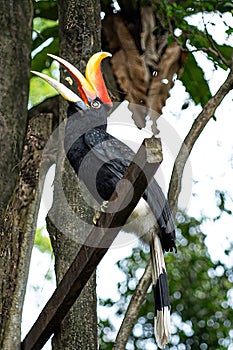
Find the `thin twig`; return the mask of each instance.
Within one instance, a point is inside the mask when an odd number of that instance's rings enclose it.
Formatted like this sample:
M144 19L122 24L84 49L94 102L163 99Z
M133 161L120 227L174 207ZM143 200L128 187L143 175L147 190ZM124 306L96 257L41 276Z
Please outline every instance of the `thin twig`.
M202 49L202 51L207 52L209 52L213 54L217 57L228 67L229 67L230 62L227 61L218 49L215 44L213 39L209 33L207 29L207 24L205 23L203 15L205 13L202 13L203 22L204 26L204 30L206 35L206 37L209 42L211 47L208 47L206 50Z
M192 53L196 52L200 52L201 51L208 54L209 53L211 53L221 60L223 64L225 64L228 68L230 63L230 62L225 59L218 50L216 50L210 47L206 48L205 47L201 47L199 48L193 49L190 51L188 51ZM208 59L212 59L212 60L214 59L210 56L208 56Z
M214 96L208 101L202 111L195 120L181 147L174 164L173 170L168 193L168 197L170 206L175 215L177 208L178 197L181 190L181 181L185 165L188 158L195 143L208 122L213 116L216 109L227 94L233 87L233 70L231 69L230 73L225 81Z
M152 274L151 271L151 261L149 261L136 289L131 299L126 312L124 319L122 323L119 331L114 345L112 349L115 350L125 350L127 341L129 337L133 327L135 325L140 307L145 298L148 289L151 283Z

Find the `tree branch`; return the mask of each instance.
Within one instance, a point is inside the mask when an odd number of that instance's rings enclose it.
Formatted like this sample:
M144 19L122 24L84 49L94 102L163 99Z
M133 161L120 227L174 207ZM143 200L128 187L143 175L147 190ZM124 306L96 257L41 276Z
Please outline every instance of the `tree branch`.
M108 213L103 212L98 222L98 227L94 226L78 252L75 258L52 296L49 300L31 329L22 343L21 349L26 350L40 350L52 333L56 331L59 327L61 322L80 294L98 264L104 255L140 199L146 188L159 166L162 160L161 144L159 139L151 138L145 140L126 171L124 176L117 189L112 195L108 204ZM132 186L127 186L130 182Z
M194 49L188 52L194 53L195 52L200 52L200 51L204 52L208 54L208 53L212 53L213 54L221 60L223 64L225 64L228 68L229 66L229 61L226 60L223 56L218 50L211 47L201 47ZM211 59L210 55L209 57L208 55L208 59Z
M233 87L233 70L232 68L226 80L216 93L206 104L202 111L195 120L181 147L174 164L173 170L168 193L168 198L170 206L175 215L177 208L178 197L181 190L181 182L184 169L187 160L195 143L208 122L213 116L216 109L227 94Z
M136 289L131 299L126 312L122 323L116 338L115 343L112 350L125 350L127 341L129 337L133 327L135 325L140 307L145 298L148 289L151 283L152 279L151 259L149 260L146 267L143 275L140 280Z
M218 49L215 44L212 38L207 29L207 26L204 19L204 10L202 13L202 17L204 26L204 30L206 35L206 37L210 44L210 47L209 47L205 50L206 49L202 49L202 51L207 52L213 53L217 57L228 67L229 67L230 63L231 62L227 61Z

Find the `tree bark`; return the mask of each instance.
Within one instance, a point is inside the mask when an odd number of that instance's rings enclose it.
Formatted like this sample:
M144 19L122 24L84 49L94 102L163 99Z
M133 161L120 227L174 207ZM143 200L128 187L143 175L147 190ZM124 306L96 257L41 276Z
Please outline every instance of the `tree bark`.
M45 145L52 130L52 115L45 114L32 119L29 126L20 167L19 182L16 186L6 209L0 237L1 253L1 276L4 276L1 282L1 322L0 326L1 332L1 350L20 349L20 338L21 320L24 297L26 289L31 253L33 246L40 200L44 179L48 169L51 164L50 159L46 157L42 164L42 152Z
M0 92L0 166L1 170L0 183L0 225L9 200L16 185L20 169L19 164L22 154L27 122L27 109L30 62L32 23L33 9L31 0L18 1L16 0L2 0L0 8L0 21L1 25L0 36Z
M21 161L27 124L27 109L30 62L33 8L31 0L26 0L22 2L11 0L1 1L0 12L1 29L0 34L0 91L0 167L1 171L0 182L0 273L1 277L0 284L0 349L18 349L20 342L20 327L23 298L25 290L27 271L23 271L26 260L31 260L26 255L29 250L24 239L29 231L28 223L32 221L32 207L29 214L25 208L25 192L23 195L22 178L28 172L24 167L22 171ZM26 212L31 216L28 220L26 216ZM19 280L24 275L23 281ZM28 184L28 179L24 183ZM19 199L20 192L22 196Z
M47 217L47 224L50 235L55 256L55 269L57 282L59 282L72 261L85 237L89 231L93 214L91 209L87 207L85 200L81 197L80 187L76 176L68 163L65 159L63 148L63 127L60 127L59 134L60 145L57 159L57 163L54 187L54 198L53 205ZM59 7L60 39L60 56L77 66L84 73L87 61L92 54L100 50L100 30L101 26L100 19L100 8L99 1L95 0L89 1L74 0L64 1L60 0L58 3ZM71 349L97 349L97 318L96 307L97 303L95 273L91 278L78 299L70 311L61 324L59 330L53 337L53 348L57 350ZM66 116L67 103L61 100L59 108L61 123ZM76 218L80 219L80 225L76 225ZM66 205L63 199L63 190L65 194ZM64 80L64 75L61 71L61 80Z

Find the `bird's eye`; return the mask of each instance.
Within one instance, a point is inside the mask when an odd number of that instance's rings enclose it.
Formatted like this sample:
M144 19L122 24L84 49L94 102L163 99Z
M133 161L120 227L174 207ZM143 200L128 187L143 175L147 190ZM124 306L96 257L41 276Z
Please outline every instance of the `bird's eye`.
M97 100L95 100L91 102L91 107L92 107L96 109L100 108L101 107L101 103Z

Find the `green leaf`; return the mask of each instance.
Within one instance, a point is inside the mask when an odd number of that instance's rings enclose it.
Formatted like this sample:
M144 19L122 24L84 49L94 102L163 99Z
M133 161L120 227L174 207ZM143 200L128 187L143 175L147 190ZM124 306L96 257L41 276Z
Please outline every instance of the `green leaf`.
M47 1L34 1L34 17L41 17L53 20L57 20L58 18L57 0L49 0Z
M34 75L33 74L30 80L29 101L29 106L30 108L42 102L47 98L53 97L54 96L58 94L56 90L46 82L42 79ZM53 62L49 68L50 69L45 69L44 68L43 73L52 77L55 78L53 75L54 71L54 69L57 69L57 67Z
M50 238L44 235L43 236L43 232L44 228L40 228L36 230L35 240L34 242L34 246L38 248L42 253L47 252L51 254L52 254L53 250L52 249Z
M184 66L184 70L181 77L181 80L184 84L188 92L195 103L198 104L200 103L203 107L208 101L211 97L211 95L208 84L204 77L204 74L202 70L197 64L197 63L194 57L191 53L188 53L188 57L186 62Z
M57 94L56 90L51 87L50 85L40 78L38 77L33 76L30 80L30 85L29 102L29 106L30 108L42 102L47 98L53 97L53 96L57 95Z
M201 48L204 47L206 48L211 45L206 35L203 31L199 30L196 26L190 25L188 27L188 38L190 42L191 45L197 48Z
M196 27L189 24L187 34L186 40L188 37L188 43L190 44L197 49L201 50L200 51L204 48L206 53L210 59L216 63L222 68L226 70L226 69L230 68L222 61L221 56L227 61L230 62L231 60L232 51L232 47L225 45L221 45L217 44L217 43L210 34L207 35Z
M233 32L233 28L230 28L225 31L227 33L225 34L231 35Z
M223 7L225 11L229 11L233 9L233 3L231 2L222 2L224 3L223 6Z
M44 43L47 39L52 38L58 38L58 26L57 22L54 26L50 27L47 28L40 32L37 36L35 40L33 40L33 45L32 50L34 50Z
M37 17L33 19L33 29L36 33L40 33L47 28L49 28L53 27L58 24L58 21L56 20L52 20L39 17Z
M59 43L58 38L55 38L49 45L45 47L33 57L31 68L33 70L37 71L41 71L45 68L48 68L50 65L52 61L52 60L48 55L47 57L47 53L49 53L57 55L58 53L59 47Z
M227 61L231 62L231 59L233 51L232 47L225 45L220 45L216 44L217 49L219 50L222 55Z

